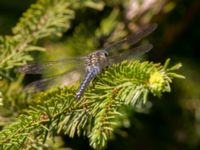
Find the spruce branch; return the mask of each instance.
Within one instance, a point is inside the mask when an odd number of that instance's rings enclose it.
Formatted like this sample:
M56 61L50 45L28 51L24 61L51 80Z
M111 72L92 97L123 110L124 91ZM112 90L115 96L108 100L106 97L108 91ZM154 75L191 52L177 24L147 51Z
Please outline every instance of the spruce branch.
M89 86L79 102L75 98L76 86L61 88L57 88L37 95L33 100L35 103L31 105L31 106L27 113L20 116L15 124L12 124L0 132L0 145L2 149L19 148L24 148L32 143L38 143L38 146L42 146L47 137L56 135L60 133L68 134L72 138L76 135L80 136L83 135L89 138L91 146L96 149L102 149L106 147L108 140L113 138L117 130L124 125L121 120L128 114L123 109L131 107L136 108L137 104L141 103L146 104L148 94L151 93L156 96L160 96L165 92L170 92L170 84L173 78L183 78L183 76L177 74L174 72L182 66L178 64L169 68L169 59L164 66L150 62L145 62L133 61L131 62L125 61L120 64L116 64L111 66L103 73L96 77L96 78Z
M32 57L27 52L34 51L40 51L45 49L35 45L35 42L42 38L50 36L61 36L64 31L69 28L70 24L70 20L74 17L74 12L70 8L70 3L63 0L38 0L35 4L31 5L31 7L24 13L19 22L13 29L13 35L9 36L1 37L0 42L0 68L1 72L5 71L4 72L17 66L20 66L24 64L28 61L32 60Z

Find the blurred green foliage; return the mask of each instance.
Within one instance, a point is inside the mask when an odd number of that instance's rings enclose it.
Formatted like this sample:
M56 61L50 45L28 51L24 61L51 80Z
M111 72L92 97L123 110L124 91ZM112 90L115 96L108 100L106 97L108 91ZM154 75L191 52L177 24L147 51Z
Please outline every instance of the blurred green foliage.
M199 57L198 52L199 48L200 22L200 0L170 0L162 1L157 0L155 5L143 12L137 13L135 16L131 17L134 13L135 7L132 11L129 1L117 0L96 1L94 2L88 0L82 3L74 0L73 7L75 11L75 17L72 21L69 30L65 33L61 39L54 37L50 37L47 39L43 39L38 43L46 48L47 52L33 52L32 56L37 60L55 60L69 56L84 55L107 44L120 38L125 35L135 31L140 25L149 23L151 21L159 23L159 27L155 33L151 38L155 47L149 54L149 59L155 62L163 62L166 58L170 57L173 62L182 62L184 67L181 70L182 74L186 76L186 80L178 80L172 84L172 92L163 95L162 100L155 100L155 97L151 97L151 101L148 103L151 108L145 113L134 112L130 122L131 126L119 132L116 139L110 142L107 149L161 149L187 149L198 150L200 146L200 98ZM33 102L28 101L27 95L22 94L23 92L22 86L33 80L28 77L24 77L20 75L15 75L12 70L3 75L8 76L9 81L0 80L0 86L1 90L0 97L0 103L4 104L0 108L1 129L7 124L13 122L18 114L24 111L28 104ZM0 35L8 35L12 34L11 28L15 26L24 11L32 4L36 2L35 0L23 1L0 0ZM71 147L75 149L89 149L87 140L79 137L72 139L63 134L62 139L59 139L61 147ZM139 6L138 12L143 7ZM126 16L129 9L130 15ZM143 1L138 0L141 4Z

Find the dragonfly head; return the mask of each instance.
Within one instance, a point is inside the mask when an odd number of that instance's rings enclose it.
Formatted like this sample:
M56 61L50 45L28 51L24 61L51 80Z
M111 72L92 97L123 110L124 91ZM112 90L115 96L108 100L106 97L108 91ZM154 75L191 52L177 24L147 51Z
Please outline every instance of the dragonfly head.
M109 54L107 51L103 50L102 51L102 52L106 58L107 56L108 58Z
M103 50L101 50L97 51L97 54L96 54L99 62L102 67L104 68L108 66L108 55L109 55L107 51Z
M105 58L106 60L109 55L110 54L106 51L104 50L100 50L98 51L97 52L97 56L98 54L100 58L101 57L103 60Z

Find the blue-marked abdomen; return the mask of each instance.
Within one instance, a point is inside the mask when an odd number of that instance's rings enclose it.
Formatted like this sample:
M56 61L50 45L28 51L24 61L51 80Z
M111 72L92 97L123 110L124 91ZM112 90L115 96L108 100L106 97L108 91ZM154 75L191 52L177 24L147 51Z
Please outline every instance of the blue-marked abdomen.
M84 92L86 88L92 79L99 73L99 69L95 67L96 68L94 68L86 74L83 80L78 89L76 93L76 99L79 100Z

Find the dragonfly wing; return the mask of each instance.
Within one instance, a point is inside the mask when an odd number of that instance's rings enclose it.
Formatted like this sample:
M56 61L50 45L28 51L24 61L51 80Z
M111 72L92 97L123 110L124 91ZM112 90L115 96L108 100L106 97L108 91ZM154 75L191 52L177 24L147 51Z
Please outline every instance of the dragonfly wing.
M75 68L65 72L62 74L49 78L38 80L31 83L26 86L25 87L25 91L28 93L34 93L46 90L52 87L57 86L61 87L64 86L68 86L79 80L84 72L83 68L79 67L77 67Z
M36 62L31 62L17 69L17 72L25 73L26 74L39 74L55 72L55 69L58 68L59 64L61 67L61 65L65 65L66 67L66 65L75 63L80 64L84 64L85 58L86 57L69 57L67 58L55 61Z
M132 59L140 56L146 53L152 49L153 47L153 45L151 44L145 44L141 45L137 47L130 49L123 53L116 55L110 56L109 58L109 62L110 64L117 63L118 63L126 59Z
M150 24L150 25L143 27L141 30L134 34L124 39L122 39L122 40L110 45L103 50L105 50L109 52L117 49L120 50L118 49L123 49L123 47L129 46L129 47L135 44L145 37L152 33L157 27L157 24Z

